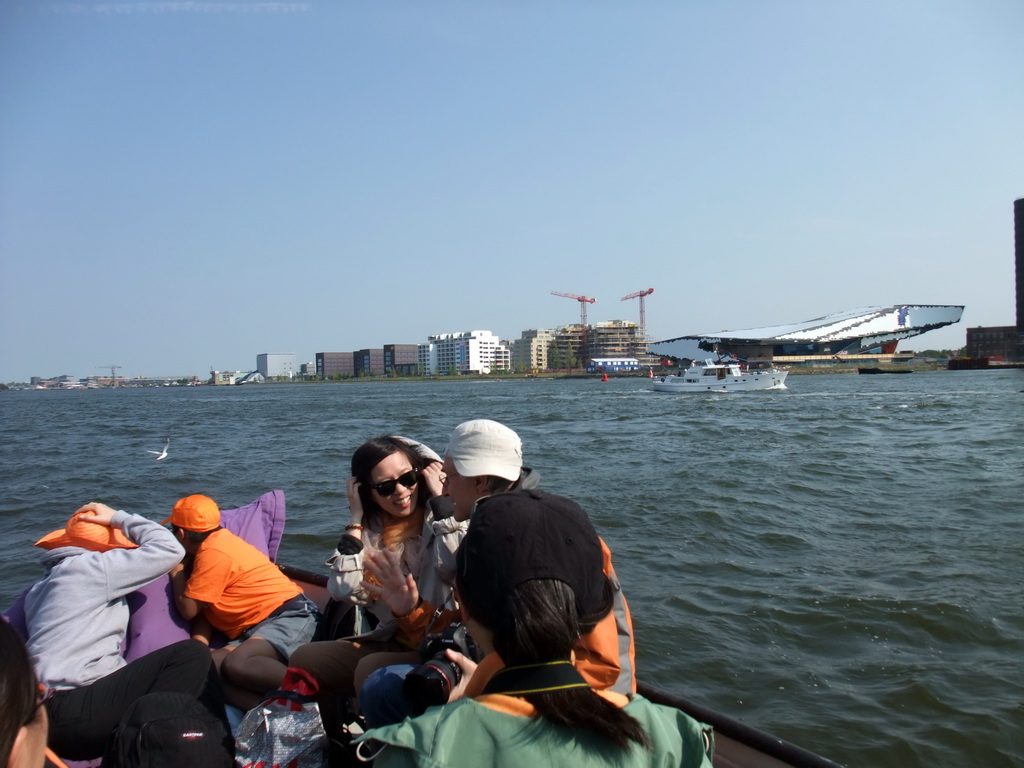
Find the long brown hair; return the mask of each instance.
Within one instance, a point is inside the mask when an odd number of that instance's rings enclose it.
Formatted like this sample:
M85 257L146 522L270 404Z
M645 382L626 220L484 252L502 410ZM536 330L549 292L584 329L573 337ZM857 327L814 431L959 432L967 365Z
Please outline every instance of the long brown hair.
M6 766L19 731L33 720L39 707L39 690L29 655L20 637L7 621L0 617L0 658L4 659L0 667L0 766Z

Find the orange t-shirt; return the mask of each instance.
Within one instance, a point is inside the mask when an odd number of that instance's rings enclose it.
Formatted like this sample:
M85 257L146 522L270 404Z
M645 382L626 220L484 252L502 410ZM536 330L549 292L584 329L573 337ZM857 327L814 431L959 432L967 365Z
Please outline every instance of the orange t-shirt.
M192 572L185 587L184 596L206 604L205 615L212 625L233 639L246 629L262 621L283 603L300 594L302 590L287 577L280 570L268 557L244 540L224 528L211 534L203 543L196 555Z

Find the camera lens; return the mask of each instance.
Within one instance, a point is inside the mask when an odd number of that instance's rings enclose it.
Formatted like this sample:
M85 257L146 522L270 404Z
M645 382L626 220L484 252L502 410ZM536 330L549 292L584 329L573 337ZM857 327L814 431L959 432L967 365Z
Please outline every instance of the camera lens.
M453 687L457 686L462 677L462 669L448 658L444 651L408 673L403 683L403 692L413 705L414 714L420 715L429 707L443 704L448 701Z

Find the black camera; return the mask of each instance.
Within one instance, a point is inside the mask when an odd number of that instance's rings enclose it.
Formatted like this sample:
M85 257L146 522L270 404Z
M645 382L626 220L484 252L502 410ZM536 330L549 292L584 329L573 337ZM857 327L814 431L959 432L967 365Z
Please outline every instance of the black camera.
M441 633L425 637L419 649L423 663L410 671L403 682L403 692L413 705L414 714L420 715L429 707L443 704L448 701L452 690L462 680L462 669L446 656L446 652L449 648L475 660L479 660L479 650L462 623L452 623Z

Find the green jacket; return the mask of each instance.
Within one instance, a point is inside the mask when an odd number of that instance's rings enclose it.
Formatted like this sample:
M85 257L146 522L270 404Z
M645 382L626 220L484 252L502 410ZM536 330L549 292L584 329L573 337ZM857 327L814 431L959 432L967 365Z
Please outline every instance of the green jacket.
M653 744L650 752L634 744L627 750L619 749L596 733L574 729L538 718L523 717L494 710L472 699L461 699L452 704L429 709L424 715L370 731L359 740L375 740L384 744L375 761L374 768L522 768L538 768L570 766L584 768L605 766L619 768L711 768L712 739L711 728L674 709L654 704L635 694L623 710L640 722ZM361 751L366 752L369 744L361 744Z

